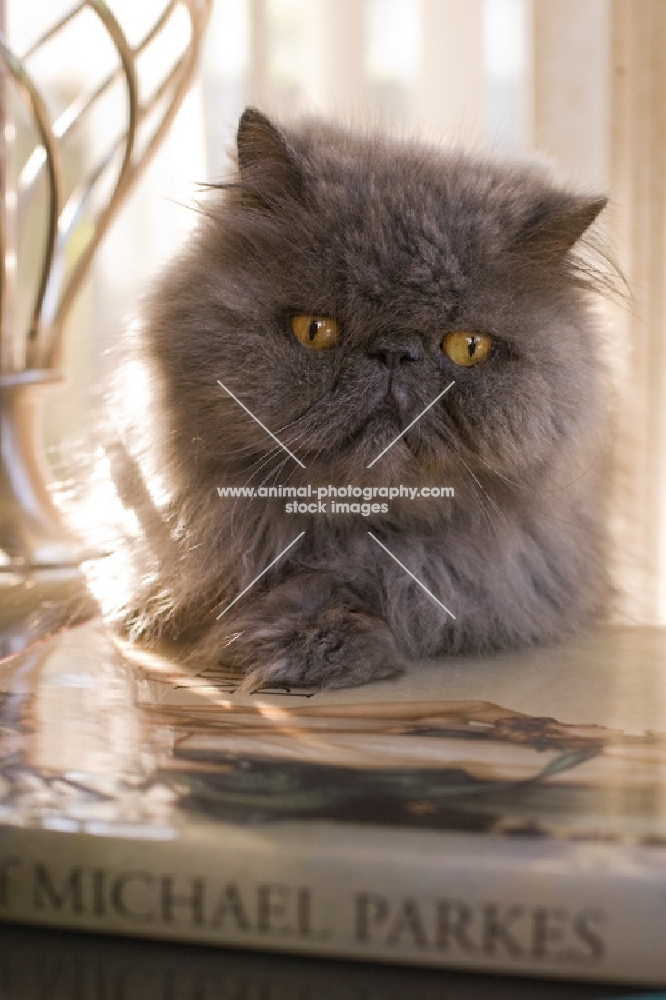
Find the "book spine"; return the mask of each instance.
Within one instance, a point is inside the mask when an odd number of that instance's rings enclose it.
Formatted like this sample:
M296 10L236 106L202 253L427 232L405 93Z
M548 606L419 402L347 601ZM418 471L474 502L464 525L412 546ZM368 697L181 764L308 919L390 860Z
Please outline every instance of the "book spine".
M0 919L43 925L329 956L537 975L659 984L666 982L663 921L666 898L666 850L440 834L411 834L367 828L317 830L317 824L247 829L210 824L182 834L167 830L156 840L87 833L7 827L0 828Z

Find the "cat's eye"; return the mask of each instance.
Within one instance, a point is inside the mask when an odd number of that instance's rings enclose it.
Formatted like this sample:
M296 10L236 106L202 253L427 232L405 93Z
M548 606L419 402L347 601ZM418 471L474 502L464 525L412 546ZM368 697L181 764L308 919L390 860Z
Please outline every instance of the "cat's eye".
M493 345L493 340L489 335L462 331L454 331L444 337L441 347L443 352L457 365L468 367L476 365L486 360L490 353Z
M301 314L292 317L291 322L292 331L298 340L306 347L317 350L323 350L331 348L337 343L340 335L339 325L334 318L322 316L313 316Z

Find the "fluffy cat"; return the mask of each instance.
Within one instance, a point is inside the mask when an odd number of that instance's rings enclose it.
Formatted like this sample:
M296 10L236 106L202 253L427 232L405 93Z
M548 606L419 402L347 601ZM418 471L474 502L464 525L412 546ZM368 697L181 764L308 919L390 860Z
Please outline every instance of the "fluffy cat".
M605 199L561 191L538 163L506 164L451 151L356 134L317 122L281 130L256 109L246 109L237 128L237 176L207 193L196 233L150 294L138 349L156 394L148 419L161 433L154 461L170 498L158 511L142 481L142 465L124 443L115 448L113 466L118 492L143 525L145 563L124 615L136 635L178 637L194 662L221 662L237 669L246 691L267 685L326 687L354 685L398 674L410 658L514 648L562 639L598 614L605 600L606 580L600 496L604 413L604 374L591 303L596 274L580 253L580 239L605 205ZM454 498L395 499L368 513L307 513L287 512L285 499L220 497L218 487L321 485L453 487ZM413 425L369 468L374 459L415 419ZM235 599L275 559L275 563L239 600Z

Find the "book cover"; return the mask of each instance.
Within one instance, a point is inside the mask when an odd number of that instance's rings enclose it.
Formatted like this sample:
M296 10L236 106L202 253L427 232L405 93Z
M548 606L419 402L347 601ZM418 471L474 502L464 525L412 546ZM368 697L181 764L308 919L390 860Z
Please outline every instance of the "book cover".
M45 640L0 664L0 917L12 921L322 955L566 977L656 983L666 980L663 928L666 898L666 630L606 626L559 647L477 659L462 657L415 665L403 679L334 692L268 690L240 697L224 671L184 672L175 655L150 653L115 639L95 621Z

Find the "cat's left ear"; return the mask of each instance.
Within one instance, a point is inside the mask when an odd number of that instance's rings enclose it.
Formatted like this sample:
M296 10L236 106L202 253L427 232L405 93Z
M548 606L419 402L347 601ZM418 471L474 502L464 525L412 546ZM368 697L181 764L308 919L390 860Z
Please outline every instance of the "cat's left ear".
M294 153L286 137L270 120L267 116L255 108L247 107L243 113L239 122L236 139L238 163L241 180L251 186L256 192L262 190L296 196L301 192L303 178Z
M603 196L599 197L553 193L552 197L541 199L513 241L513 249L548 251L557 254L564 255L584 234L607 204L608 199Z

